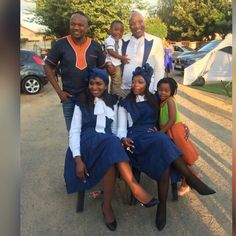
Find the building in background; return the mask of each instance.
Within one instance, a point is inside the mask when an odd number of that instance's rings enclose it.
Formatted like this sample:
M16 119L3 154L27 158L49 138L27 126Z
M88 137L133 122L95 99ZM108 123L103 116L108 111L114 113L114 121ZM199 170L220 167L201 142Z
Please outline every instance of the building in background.
M52 38L48 36L41 32L36 32L22 25L20 27L20 40L21 44L20 46L21 48L33 51L35 51L38 55L43 56L44 56L51 47Z

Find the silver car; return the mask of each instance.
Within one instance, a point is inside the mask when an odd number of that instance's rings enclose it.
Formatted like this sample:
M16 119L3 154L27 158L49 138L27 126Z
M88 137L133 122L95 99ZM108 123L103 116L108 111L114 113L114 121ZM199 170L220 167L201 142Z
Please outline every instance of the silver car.
M177 57L183 53L188 52L194 52L195 50L187 46L179 45L173 45L174 51L173 55L172 53L173 63L176 61Z
M196 51L192 52L183 53L177 57L175 65L174 64L174 69L182 71L184 71L184 69L192 64L198 60L202 58L209 52L215 48L222 40L214 40L204 45Z

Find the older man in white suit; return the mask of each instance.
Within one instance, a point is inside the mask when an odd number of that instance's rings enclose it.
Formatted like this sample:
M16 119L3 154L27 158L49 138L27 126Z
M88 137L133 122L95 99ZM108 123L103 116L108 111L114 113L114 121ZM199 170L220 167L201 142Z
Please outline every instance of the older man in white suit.
M124 64L122 67L122 83L121 88L123 92L122 96L126 96L129 93L131 85L132 79L132 74L136 67L144 65L145 63L149 63L153 68L154 71L152 80L149 88L150 92L154 93L157 89L157 84L160 79L164 77L164 51L162 41L161 39L155 36L145 33L145 24L143 16L138 12L135 11L131 14L129 22L130 29L131 33L123 36L122 54L127 56L130 59L128 64Z

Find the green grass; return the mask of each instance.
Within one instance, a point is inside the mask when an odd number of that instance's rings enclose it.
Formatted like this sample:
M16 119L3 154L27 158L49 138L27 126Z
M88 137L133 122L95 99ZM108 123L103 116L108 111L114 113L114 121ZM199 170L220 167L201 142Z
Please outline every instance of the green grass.
M232 97L232 83L228 86L226 87L228 92L229 92L229 96L226 91L226 90L222 84L221 82L217 83L211 84L206 84L203 86L189 86L192 88L198 89L204 91L217 94L228 96ZM222 82L225 84L226 84L226 82Z

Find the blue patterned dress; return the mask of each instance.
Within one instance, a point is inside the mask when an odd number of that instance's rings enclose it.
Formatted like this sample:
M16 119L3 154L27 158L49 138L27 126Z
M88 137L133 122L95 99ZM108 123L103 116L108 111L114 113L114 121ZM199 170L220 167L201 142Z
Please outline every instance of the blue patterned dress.
M86 176L86 183L83 183L76 175L76 165L70 147L67 151L65 162L64 172L64 176L66 184L67 192L71 193L92 188L100 181L108 170L111 165L121 162L126 161L130 161L119 139L116 135L112 133L111 127L113 120L106 117L106 125L103 133L95 130L97 120L97 116L94 113L94 107L88 108L84 107L77 103L81 111L82 117L80 140L80 144L81 160L85 163L89 176ZM116 104L114 104L113 109L117 104L117 98L116 100Z
M135 147L132 154L130 152L129 155L130 159L133 166L139 170L143 172L153 179L157 180L161 177L163 173L171 164L175 159L181 155L180 151L170 138L165 134L161 132L152 132L148 131L149 128L153 128L156 124L158 122L153 110L150 106L146 100L132 104L127 100L123 100L120 105L118 118L122 120L125 116L130 118L128 123L127 132L127 137L131 138L134 142ZM179 181L181 175L174 170L171 170L171 177L172 183ZM118 129L118 136L121 138L124 134L125 128L121 127L123 122L121 120Z

